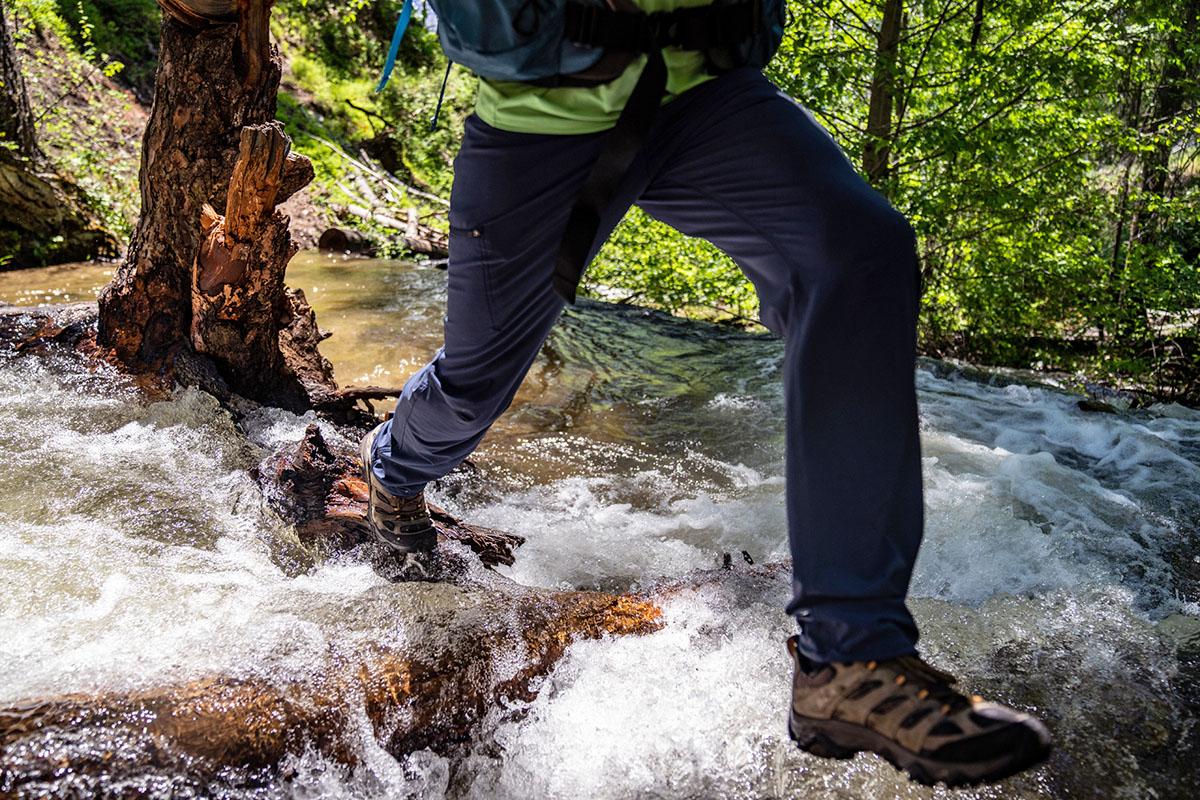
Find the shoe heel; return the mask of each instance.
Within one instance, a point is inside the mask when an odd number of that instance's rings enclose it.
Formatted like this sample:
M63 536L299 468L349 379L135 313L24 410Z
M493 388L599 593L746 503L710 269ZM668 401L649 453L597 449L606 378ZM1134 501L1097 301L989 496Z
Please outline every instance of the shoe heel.
M836 743L824 732L812 726L789 719L788 731L790 736L800 748L818 757L838 759L850 759L857 753L856 749L844 747Z

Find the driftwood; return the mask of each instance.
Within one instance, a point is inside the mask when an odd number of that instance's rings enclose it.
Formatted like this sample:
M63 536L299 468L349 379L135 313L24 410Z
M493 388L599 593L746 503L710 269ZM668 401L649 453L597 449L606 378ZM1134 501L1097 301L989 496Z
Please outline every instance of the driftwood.
M339 228L331 228L324 231L318 239L318 249L340 253L363 253L376 247L374 242L359 230Z
M421 221L416 208L406 209L406 219L401 220L382 210L355 204L334 206L334 212L343 218L352 217L398 231L399 235L385 238L407 251L442 258L448 257L448 239L445 233ZM369 235L359 232L357 237L345 237L342 229L332 229L322 234L320 248L338 251L364 252L378 247L381 242L372 240ZM348 245L354 242L360 248L352 251ZM347 245L342 249L339 244Z

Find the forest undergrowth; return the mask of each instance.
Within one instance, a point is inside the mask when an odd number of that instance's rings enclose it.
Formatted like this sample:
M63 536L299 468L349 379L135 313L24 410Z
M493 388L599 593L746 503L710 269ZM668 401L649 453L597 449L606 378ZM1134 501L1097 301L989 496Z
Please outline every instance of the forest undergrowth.
M871 183L911 219L918 236L924 284L919 347L927 355L1001 367L1058 371L1076 380L1141 390L1160 398L1200 404L1200 175L1195 162L1200 135L1200 1L1006 0L988 5L975 0L790 0L792 23L768 75L813 112ZM273 9L272 34L285 62L278 112L297 150L313 160L317 178L301 198L304 245L326 226L357 228L380 243L379 255L400 256L390 229L370 217L415 208L422 220L443 230L459 131L474 102L474 78L460 66L447 69L430 26L414 22L402 43L396 70L384 92L374 92L401 1L282 0ZM83 186L106 224L125 237L137 215L139 142L152 94L160 11L153 0L10 0L40 139L57 166ZM738 325L754 325L758 299L737 266L706 242L682 236L633 209L591 267L583 291L595 296ZM901 25L884 25L885 16L900 11Z

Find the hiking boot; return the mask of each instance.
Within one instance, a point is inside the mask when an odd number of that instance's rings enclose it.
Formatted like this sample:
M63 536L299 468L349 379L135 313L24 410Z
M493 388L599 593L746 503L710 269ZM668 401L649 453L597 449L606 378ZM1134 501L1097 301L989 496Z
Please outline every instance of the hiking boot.
M429 552L436 549L437 536L431 522L422 492L412 497L400 498L390 494L380 485L371 468L373 457L373 443L381 427L377 426L365 435L360 444L360 460L364 479L369 488L367 519L371 533L376 540L397 553L410 553Z
M1050 733L1040 721L1026 714L974 697L967 698L949 687L955 678L930 666L914 655L878 661L816 664L799 653L793 636L787 645L796 667L788 732L802 749L821 757L849 758L859 751L876 752L920 783L931 785L940 781L951 787L998 780L1045 760L1051 749Z

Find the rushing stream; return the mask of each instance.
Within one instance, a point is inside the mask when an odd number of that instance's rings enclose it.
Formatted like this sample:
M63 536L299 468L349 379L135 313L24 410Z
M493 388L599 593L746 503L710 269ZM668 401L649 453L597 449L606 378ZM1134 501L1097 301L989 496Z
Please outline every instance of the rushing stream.
M64 778L43 788L46 796L144 791L160 796L440 798L587 798L1195 797L1200 767L1200 413L1173 404L1111 414L1081 411L1075 396L1051 387L975 379L942 364L923 363L918 370L928 525L910 596L929 660L958 674L968 689L1040 714L1055 733L1057 748L1048 765L995 787L953 792L911 784L875 755L830 763L797 751L787 738L786 580L733 579L671 597L658 634L576 643L522 714L498 713L484 721L471 744L447 755L419 752L397 762L362 734L360 766L350 771L309 752L289 761L285 778L267 787L188 786L171 774L143 775L130 785L98 787ZM367 564L350 558L309 563L246 474L274 445L298 439L310 418L259 410L238 425L208 396L181 389L171 401L145 405L113 374L88 372L72 359L6 356L0 370L0 704L57 693L135 688L215 674L286 679L308 675L334 645L359 643L404 623L360 599L385 583ZM777 338L587 302L564 315L513 406L465 467L434 487L433 498L470 521L527 536L509 576L533 585L624 590L720 565L726 552L769 562L787 557L782 500L783 426ZM302 254L289 270L289 282L304 289L332 337L323 347L343 384L399 385L439 344L444 274L433 268ZM100 266L69 271L0 274L0 299L24 302L83 298L107 280Z

